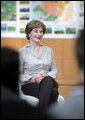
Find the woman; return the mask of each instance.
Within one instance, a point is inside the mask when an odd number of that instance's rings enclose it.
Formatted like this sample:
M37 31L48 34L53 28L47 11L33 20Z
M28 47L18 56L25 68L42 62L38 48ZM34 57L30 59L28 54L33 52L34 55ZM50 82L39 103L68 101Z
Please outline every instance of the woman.
M22 84L22 90L24 94L32 95L38 98L39 98L39 105L42 106L46 106L55 101L56 99L57 101L58 94L58 90L57 92L58 86L58 85L55 80L58 74L58 70L57 70L56 66L52 49L46 46L40 44L40 42L42 38L46 31L46 29L45 25L41 22L37 20L32 20L26 25L26 29L25 30L26 36L29 41L29 43L24 47L19 50L20 54L21 66L22 74L20 80ZM56 90L54 93L54 89L56 86ZM29 85L29 89L28 87Z

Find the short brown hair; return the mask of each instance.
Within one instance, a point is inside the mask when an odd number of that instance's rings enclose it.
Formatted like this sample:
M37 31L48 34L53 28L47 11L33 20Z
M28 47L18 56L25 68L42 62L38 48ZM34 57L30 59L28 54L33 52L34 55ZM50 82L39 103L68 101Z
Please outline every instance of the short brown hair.
M29 35L31 31L35 28L37 28L41 27L43 30L43 34L45 34L46 30L46 28L44 24L40 21L36 20L33 20L29 22L26 26L25 31L27 39L29 39Z
M80 69L83 70L84 68L84 32L83 30L76 42L76 55L78 63Z

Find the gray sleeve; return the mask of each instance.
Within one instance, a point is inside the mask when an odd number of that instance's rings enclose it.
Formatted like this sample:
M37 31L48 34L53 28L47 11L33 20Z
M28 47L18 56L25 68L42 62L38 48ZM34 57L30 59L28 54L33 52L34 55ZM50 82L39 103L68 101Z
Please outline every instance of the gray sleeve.
M54 78L55 80L58 75L58 69L57 69L55 61L54 56L53 50L51 48L51 58L52 60L51 65L50 72L49 72L46 74Z
M20 50L19 53L19 58L20 64L19 69L21 74L19 75L19 79L21 83L28 82L31 77L32 79L32 76L25 74L24 75L24 70L23 66L24 66L23 54Z

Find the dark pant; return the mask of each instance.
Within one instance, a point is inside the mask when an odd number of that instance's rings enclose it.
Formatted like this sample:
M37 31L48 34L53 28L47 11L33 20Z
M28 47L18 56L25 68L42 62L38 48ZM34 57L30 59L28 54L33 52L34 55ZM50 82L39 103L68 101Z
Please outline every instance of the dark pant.
M57 101L58 95L59 95L58 90L58 84L52 77L48 76L44 78L39 84L37 83L29 83L24 85L23 84L21 88L23 93L26 95L30 95L38 98L39 100L39 106L41 107L45 107L51 104L56 101Z

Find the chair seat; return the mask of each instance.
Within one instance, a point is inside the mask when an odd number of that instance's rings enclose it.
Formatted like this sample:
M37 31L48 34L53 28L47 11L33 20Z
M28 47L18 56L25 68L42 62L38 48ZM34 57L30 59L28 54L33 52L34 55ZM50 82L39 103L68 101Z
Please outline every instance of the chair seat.
M20 95L21 98L27 101L27 103L28 103L33 106L36 107L39 103L39 99L35 97L28 95L24 95L22 92ZM60 104L64 103L65 100L63 96L59 95L58 98L58 104ZM56 102L57 102L57 101L56 100Z
M21 98L27 101L27 103L28 103L33 106L36 107L39 103L39 99L33 96L29 95L27 95L23 94L22 90L21 89L21 85L19 85L19 94L20 98ZM58 98L58 103L60 104L64 102L65 100L63 96L59 95ZM57 103L57 100L56 101Z
M21 98L27 101L27 103L28 103L33 106L36 107L39 103L39 99L35 97L28 95L24 95L23 92L20 96Z

